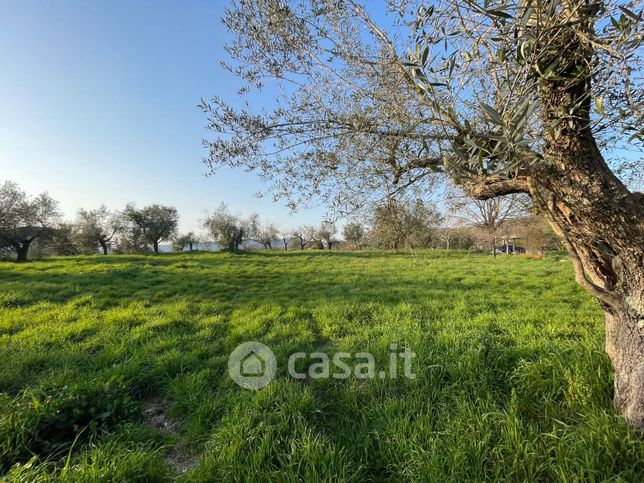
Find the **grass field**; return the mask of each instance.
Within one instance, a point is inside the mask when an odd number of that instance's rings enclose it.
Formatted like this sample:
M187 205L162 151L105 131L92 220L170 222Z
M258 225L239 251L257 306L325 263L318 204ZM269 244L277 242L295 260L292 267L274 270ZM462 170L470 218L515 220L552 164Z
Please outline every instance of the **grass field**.
M421 252L415 261L408 253L356 252L208 253L58 258L24 264L0 263L0 472L10 481L244 481L480 481L484 479L519 481L641 481L644 477L644 445L612 411L610 364L603 352L603 316L595 301L574 284L571 265L557 256L541 260L462 253L441 251ZM380 366L388 359L390 343L407 346L417 354L413 362L416 379L292 379L285 370L288 355L296 351L370 351ZM236 386L227 373L228 356L237 344L253 339L269 345L278 358L278 377L256 393Z

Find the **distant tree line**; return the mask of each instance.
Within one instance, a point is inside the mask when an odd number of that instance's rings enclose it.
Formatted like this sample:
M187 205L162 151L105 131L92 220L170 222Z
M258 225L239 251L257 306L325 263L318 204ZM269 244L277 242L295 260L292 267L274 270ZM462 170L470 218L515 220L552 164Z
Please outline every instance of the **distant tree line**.
M349 220L344 226L340 240L335 222L324 220L319 226L303 225L293 229L279 227L273 223L262 221L257 213L246 217L232 213L226 204L221 204L200 222L205 235L178 232L179 215L175 207L153 204L140 208L131 202L120 211L110 210L104 205L94 209L81 208L73 222L63 222L57 203L46 192L31 197L15 183L8 181L0 185L0 256L25 262L30 254L36 257L59 255L159 252L163 243L175 251L194 250L213 240L220 249L236 250L254 248L293 250L342 248L347 249L375 248L397 250L423 248L446 248L491 250L496 254L498 242L505 244L505 252L515 251L517 244L524 250L539 252L556 247L556 239L542 219L530 214L528 209L517 199L478 201L462 198L448 204L449 211L442 215L433 205L420 200L403 201L390 199L375 205L360 219Z

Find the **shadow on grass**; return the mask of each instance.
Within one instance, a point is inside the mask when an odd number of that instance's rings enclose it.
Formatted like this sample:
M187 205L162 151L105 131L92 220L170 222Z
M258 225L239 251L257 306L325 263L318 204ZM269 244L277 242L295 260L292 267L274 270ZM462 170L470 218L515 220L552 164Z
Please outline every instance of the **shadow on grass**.
M626 481L637 470L636 447L610 410L609 365L599 350L598 313L573 284L569 268L560 263L507 258L493 264L487 256L428 251L414 260L408 253L295 251L296 252L191 253L60 258L29 264L0 266L0 306L8 309L0 327L6 364L0 369L0 389L12 397L25 387L38 387L47 395L67 387L65 396L76 402L83 380L101 388L116 375L137 402L156 396L173 403L173 414L186 422L181 434L205 457L196 474L204 480L267 479L304 480L312 464L326 480L338 474L354 474L357 481L403 480L456 481L510 478L522 481L552 481L562 474L609 479L623 469ZM286 374L286 360L293 351L371 351L379 367L389 359L389 342L409 343L415 352L415 380L291 380ZM238 342L260 340L275 350L279 363L278 379L255 394L236 387L227 374L227 357ZM580 447L570 452L571 442Z
M344 302L380 301L399 302L414 301L419 295L426 299L428 291L438 294L465 293L476 286L447 277L415 278L408 273L406 279L401 280L400 274L390 273L385 266L366 272L360 264L329 269L321 266L327 257L349 257L369 261L373 255L344 252L323 253L307 252L281 256L270 253L250 253L192 256L187 258L181 254L167 254L139 256L82 257L58 266L57 260L20 266L20 270L5 266L0 273L0 283L15 295L3 303L7 306L28 305L40 302L64 303L80 297L91 297L92 303L104 308L137 302L147 303L177 299L198 303L205 297L222 302L249 303L260 305L267 303L288 304L293 303L316 304L322 301L340 299ZM299 261L294 270L293 259Z

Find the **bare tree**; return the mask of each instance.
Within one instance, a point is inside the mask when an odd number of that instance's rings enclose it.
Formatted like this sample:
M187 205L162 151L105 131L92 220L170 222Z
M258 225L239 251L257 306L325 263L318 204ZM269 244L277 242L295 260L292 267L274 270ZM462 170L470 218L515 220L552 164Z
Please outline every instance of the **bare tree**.
M618 159L605 159L608 148L619 146L641 147L644 136L642 79L640 73L644 24L634 1L612 0L594 4L585 0L492 0L483 3L472 0L390 1L386 28L376 23L360 0L244 0L227 9L224 19L234 38L228 47L233 69L253 88L273 79L285 88L274 111L254 113L247 106L236 110L218 98L202 105L219 137L209 143L209 166L240 166L260 172L279 194L303 193L332 199L340 206L361 204L359 200L411 186L422 188L433 172L443 172L473 196L482 200L515 193L527 193L568 247L578 283L596 297L606 314L606 349L615 370L615 406L631 424L644 429L644 339L640 322L644 317L644 207L641 194L632 193L614 173L619 172ZM642 171L641 158L635 169Z
M248 221L248 231L247 235L248 239L261 244L266 249L272 249L272 244L278 237L279 231L275 224L269 223L265 224L261 223L258 214L252 214Z
M121 216L118 214L110 212L105 205L101 205L98 209L92 210L79 209L75 223L76 237L80 242L81 246L85 247L89 253L96 253L96 249L100 246L104 255L108 254L111 242L114 237L119 231L123 229Z
M457 234L456 228L444 226L439 228L435 231L435 239L439 240L445 244L444 248L449 251L452 246L451 244L457 236L458 232Z
M176 208L157 204L150 205L138 210L133 204L128 204L123 212L123 218L129 226L130 232L134 238L140 239L145 243L151 244L155 253L159 253L159 245L162 241L172 239L176 233L178 222L178 214Z
M438 248L445 248L447 251L454 248L459 249L468 249L474 244L474 240L471 231L466 227L454 225L443 224L441 227L437 228L433 231L433 239L432 246Z
M461 230L462 220L457 216L455 216L455 207L447 203L446 210L442 213L440 225L434 231L434 241L436 242L431 245L434 247L443 248L442 243L447 251L452 248L452 242L463 238L462 228Z
M283 244L284 251L288 250L288 246L291 241L295 238L291 229L284 229L279 231L279 237Z
M488 237L493 256L496 257L498 240L500 232L514 219L527 216L530 212L530 200L528 196L523 194L514 194L482 200L472 198L463 194L456 194L451 197L448 203L453 211L453 217L468 225L476 227L485 233Z
M305 225L300 227L293 232L293 238L298 240L299 245L301 250L304 250L308 244L314 240L317 234L316 228L310 225Z
M37 239L52 234L60 217L57 203L46 192L32 198L24 192L15 182L5 181L0 187L0 246L7 247L16 252L16 261L22 262L26 261L31 244Z

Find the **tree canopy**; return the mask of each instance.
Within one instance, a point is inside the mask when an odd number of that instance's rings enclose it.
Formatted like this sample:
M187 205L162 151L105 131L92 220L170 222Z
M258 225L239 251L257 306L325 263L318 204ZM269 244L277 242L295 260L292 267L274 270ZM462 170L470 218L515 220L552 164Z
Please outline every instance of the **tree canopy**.
M89 210L82 208L78 211L77 217L75 225L76 231L76 236L82 248L89 253L95 253L99 245L105 255L108 253L111 241L117 233L123 229L122 220L118 213L111 213L104 204L97 209Z
M58 203L46 193L31 197L15 183L6 180L0 187L0 246L8 247L15 251L18 262L27 260L28 251L32 242L38 238L52 232L59 219Z
M643 138L642 77L632 67L641 57L642 23L631 2L484 2L443 0L435 2L389 1L387 12L380 12L373 4L350 1L289 2L280 0L243 0L228 8L223 21L236 37L228 46L228 67L245 81L243 93L272 82L283 89L274 106L255 112L249 105L236 109L220 97L201 104L217 137L207 142L209 153L206 161L211 170L223 165L252 169L271 182L276 193L289 199L293 207L316 194L341 213L419 185L418 192L426 192L434 172L443 172L459 183L469 183L472 193L480 197L528 190L521 173L531 165L548 163L544 134L561 132L585 101L578 99L554 122L546 123L538 86L544 81L573 76L592 78L592 127L602 146L640 146ZM570 30L586 39L595 49L591 61L573 66L562 54L561 37L552 32ZM383 27L372 18L382 16ZM570 69L586 69L575 74Z
M240 217L229 212L228 206L222 202L217 209L207 215L202 223L203 227L215 240L220 247L232 250L238 250L248 233L248 223Z
M123 216L129 228L129 235L134 244L151 244L155 252L159 252L159 245L161 241L172 239L176 233L178 222L178 213L175 207L154 204L138 209L132 204L128 204L123 212Z

